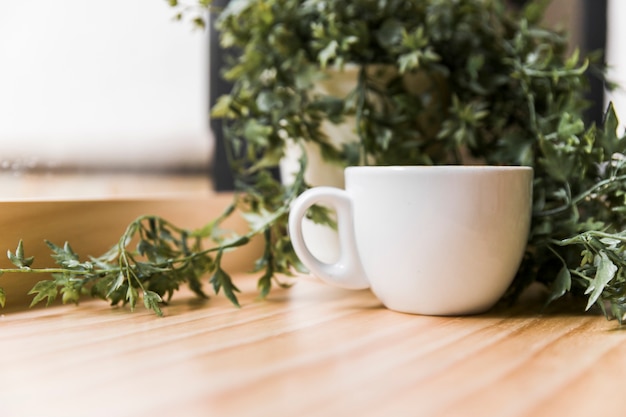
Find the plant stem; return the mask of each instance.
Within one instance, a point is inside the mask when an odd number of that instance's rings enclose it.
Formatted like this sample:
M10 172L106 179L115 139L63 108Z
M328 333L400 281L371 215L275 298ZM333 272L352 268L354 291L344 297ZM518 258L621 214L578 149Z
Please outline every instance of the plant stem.
M626 242L626 236L623 232L614 234L600 231L596 231L590 230L570 238L562 240L557 240L555 239L551 240L551 243L561 246L565 246L573 244L582 243L581 240L585 240L591 237L599 238L600 239L604 238L613 239L617 240L621 242Z
M612 184L613 182L626 181L626 174L620 176L608 178L604 180L598 182L594 184L594 186L572 198L567 204L552 209L539 212L532 215L538 217L543 217L555 215L564 212L573 207L602 188Z
M29 268L0 268L0 274L11 273L27 273L44 274L67 273L69 270L72 274L81 275L86 275L97 274L98 271L92 270L70 270L66 269L62 268Z

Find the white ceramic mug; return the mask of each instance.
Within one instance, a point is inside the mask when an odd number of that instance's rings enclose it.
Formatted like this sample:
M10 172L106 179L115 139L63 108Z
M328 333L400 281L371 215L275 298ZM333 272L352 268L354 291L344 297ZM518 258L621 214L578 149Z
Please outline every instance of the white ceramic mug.
M300 259L310 272L328 283L348 289L371 289L387 308L401 312L430 315L455 315L479 313L492 307L506 291L518 269L527 243L531 213L533 170L527 167L465 166L427 166L373 167L350 167L345 170L346 190L329 187L312 188L298 197L291 208L289 226L293 246ZM318 203L327 205L336 209L340 244L338 261L331 264L320 261L308 250L302 234L302 221L309 207Z

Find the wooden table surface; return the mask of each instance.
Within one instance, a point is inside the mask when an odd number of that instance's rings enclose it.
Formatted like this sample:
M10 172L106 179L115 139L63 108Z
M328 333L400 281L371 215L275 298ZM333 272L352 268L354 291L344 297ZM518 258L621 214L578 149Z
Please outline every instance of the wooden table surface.
M291 289L275 289L265 301L256 299L255 278L243 274L235 278L243 291L241 310L220 296L201 302L184 290L164 309L165 317L158 318L141 308L132 313L124 308L112 308L102 301L90 300L79 305L6 312L0 317L2 340L0 362L0 416L26 416L382 416L555 416L622 415L626 401L622 389L626 376L626 333L596 314L579 314L580 308L563 307L541 315L535 302L523 301L514 309L497 309L486 314L468 317L431 317L407 315L386 310L367 290L353 292L330 287L307 277L300 277Z
M87 300L76 306L58 306L28 310L15 297L0 314L0 417L183 416L360 416L623 416L626 405L623 389L626 378L626 330L594 313L582 314L583 306L561 303L542 313L536 294L530 294L512 308L497 308L485 314L467 317L431 317L402 314L384 309L368 290L351 292L327 286L309 277L299 277L292 289L274 289L267 300L257 300L256 277L240 273L234 279L243 291L240 310L218 295L203 303L183 289L165 309L161 319L140 307L133 313L98 300ZM26 231L33 231L27 248L35 250L36 231L67 236L76 248L98 246L92 236L102 237L101 245L108 245L133 212L150 209L195 224L210 216L214 203L224 204L224 197L206 194L203 181L190 188L197 202L181 200L113 202L82 207L77 204L29 207L9 216L12 205L3 205L0 222L2 245L11 245ZM124 193L153 184L158 191L168 184L158 177L153 181L124 182ZM11 296L19 289L14 277L2 276L0 285L10 284ZM97 191L119 187L119 177L96 186ZM177 191L190 182L185 179L170 186ZM30 183L40 195L41 178ZM53 183L73 190L73 181ZM246 260L233 259L234 267Z

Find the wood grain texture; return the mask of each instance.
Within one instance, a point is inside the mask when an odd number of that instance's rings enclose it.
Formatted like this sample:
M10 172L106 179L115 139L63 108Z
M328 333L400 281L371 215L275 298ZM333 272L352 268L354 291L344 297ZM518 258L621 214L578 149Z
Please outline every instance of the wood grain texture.
M158 415L207 416L585 416L605 411L604 415L620 415L626 402L620 392L626 374L626 335L614 323L594 314L580 315L578 306L563 305L544 315L532 296L512 309L498 308L486 314L467 317L431 317L402 314L384 309L368 290L352 292L334 288L302 276L290 290L275 289L266 301L256 299L256 277L242 274L235 279L243 291L240 310L218 295L203 303L184 290L164 310L166 317L159 319L141 308L131 314L124 308L112 308L99 301L32 311L15 312L1 316L0 394L1 416L135 416Z

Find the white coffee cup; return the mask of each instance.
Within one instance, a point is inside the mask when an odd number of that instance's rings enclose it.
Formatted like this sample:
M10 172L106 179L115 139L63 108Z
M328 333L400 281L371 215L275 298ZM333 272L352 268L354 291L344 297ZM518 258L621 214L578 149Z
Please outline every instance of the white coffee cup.
M349 289L370 289L387 308L401 312L429 315L458 315L479 313L489 309L502 297L518 270L527 242L531 213L533 170L527 167L465 166L371 166L367 167L350 167L345 170L346 190L320 186L306 191L296 199L290 211L289 230L295 252L310 272L330 284ZM340 245L338 261L330 264L320 261L308 250L302 234L302 221L309 207L319 203L334 208L337 214Z

